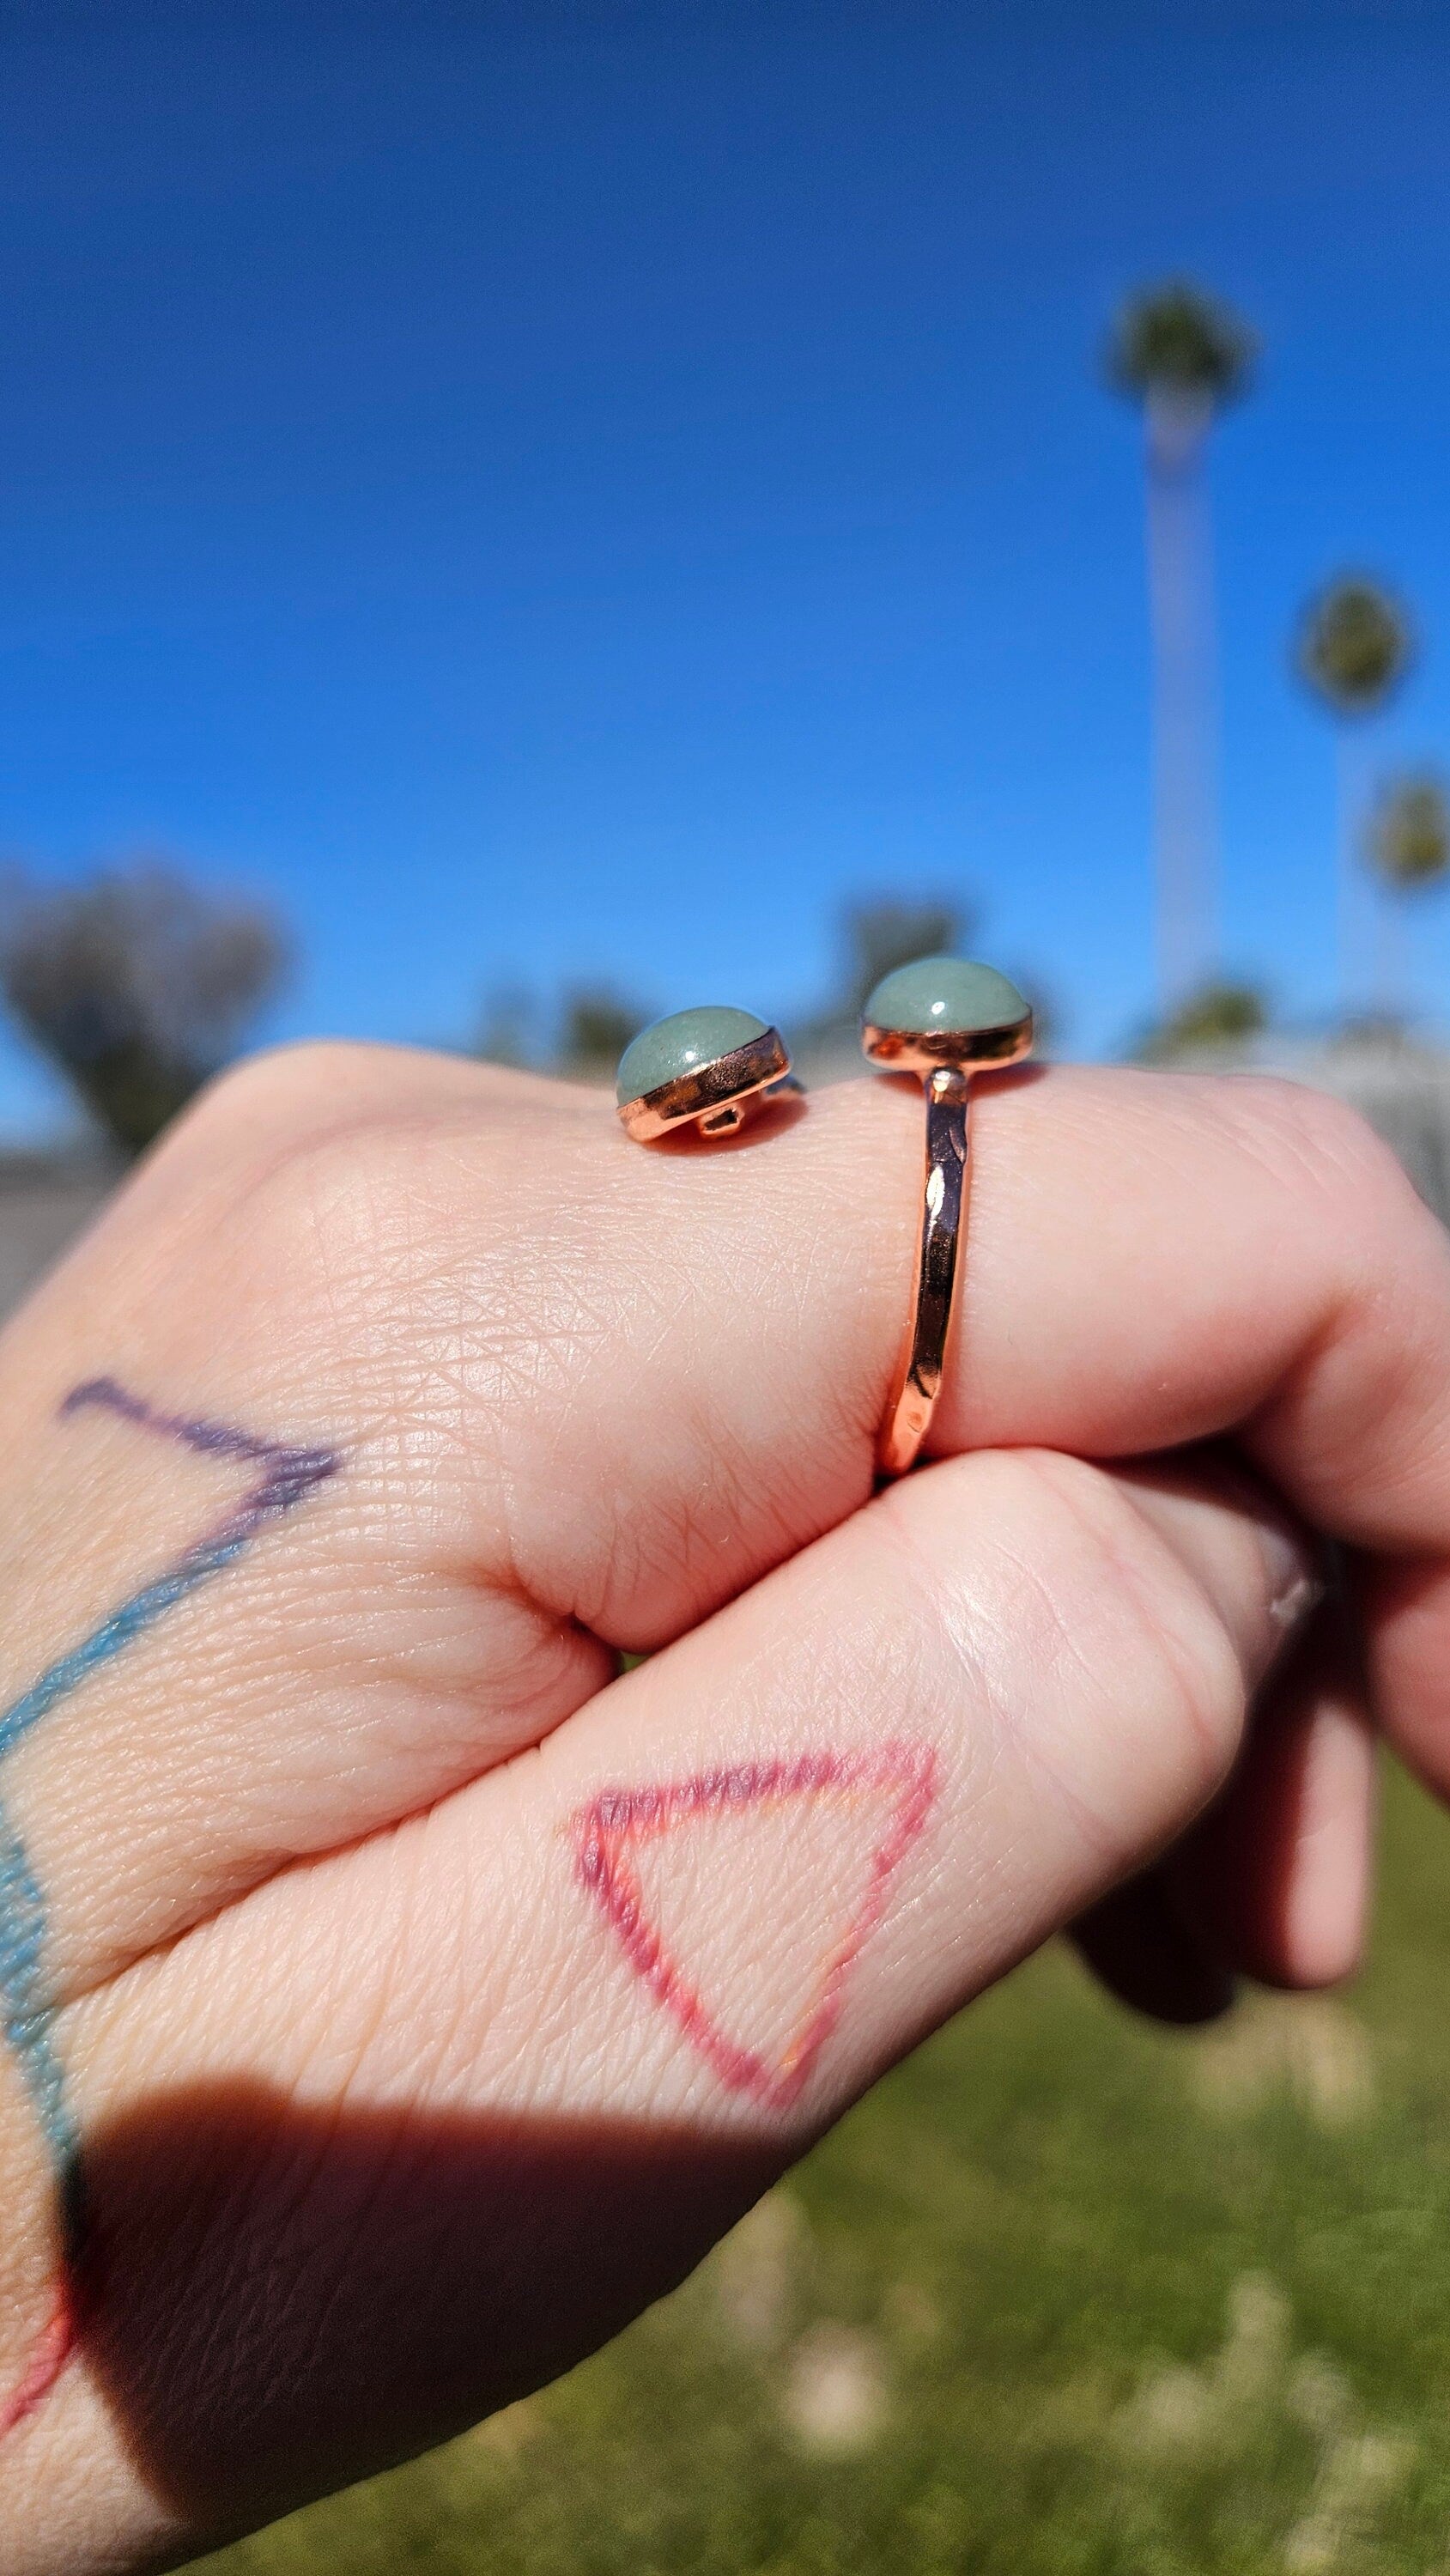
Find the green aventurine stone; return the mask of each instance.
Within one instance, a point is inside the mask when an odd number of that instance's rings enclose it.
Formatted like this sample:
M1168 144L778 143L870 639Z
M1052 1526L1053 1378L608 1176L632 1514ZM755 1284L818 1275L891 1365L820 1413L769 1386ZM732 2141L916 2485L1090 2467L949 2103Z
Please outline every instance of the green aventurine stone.
M876 985L865 1004L864 1021L878 1027L906 1032L984 1032L1015 1025L1028 1015L1029 1005L1011 981L989 965L939 956L914 961L891 972Z
M622 1105L645 1096L682 1075L696 1070L764 1035L768 1024L748 1012L724 1006L701 1006L673 1014L649 1026L633 1039L620 1060L617 1079L617 1101Z

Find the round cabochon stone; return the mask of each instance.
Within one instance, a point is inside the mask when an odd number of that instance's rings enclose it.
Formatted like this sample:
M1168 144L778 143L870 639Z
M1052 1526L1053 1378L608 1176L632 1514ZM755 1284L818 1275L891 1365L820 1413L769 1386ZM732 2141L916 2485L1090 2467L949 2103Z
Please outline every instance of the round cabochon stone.
M622 1105L647 1095L683 1075L689 1074L766 1034L768 1024L748 1012L724 1006L701 1006L670 1015L642 1030L627 1047L618 1066L617 1101Z
M866 1001L863 1018L870 1025L909 1033L984 1032L1017 1025L1029 1014L1029 1004L1009 979L988 965L939 955L915 961L894 970L878 983Z

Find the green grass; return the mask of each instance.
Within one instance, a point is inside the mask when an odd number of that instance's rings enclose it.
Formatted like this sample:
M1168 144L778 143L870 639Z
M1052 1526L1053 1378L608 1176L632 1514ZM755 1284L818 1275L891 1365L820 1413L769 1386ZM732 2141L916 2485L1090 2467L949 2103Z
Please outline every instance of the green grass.
M681 2291L564 2383L428 2459L300 2515L208 2563L210 2576L394 2576L741 2576L1262 2576L1393 2570L1450 2576L1450 1830L1399 1778L1389 1782L1384 1890L1372 1965L1352 1997L1301 2004L1262 1998L1213 2034L1184 2038L1153 2032L1101 2000L1060 1950L1037 1960L880 2087Z

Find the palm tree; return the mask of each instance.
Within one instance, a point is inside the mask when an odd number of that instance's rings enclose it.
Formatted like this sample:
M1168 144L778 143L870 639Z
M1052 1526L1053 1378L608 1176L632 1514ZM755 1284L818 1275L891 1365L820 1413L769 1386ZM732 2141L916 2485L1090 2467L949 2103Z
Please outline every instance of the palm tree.
M1372 817L1366 839L1366 856L1385 900L1380 948L1380 1004L1387 1018L1405 1009L1406 979L1397 934L1405 905L1444 879L1450 870L1450 807L1443 782L1432 773L1410 773L1386 784Z
M1109 381L1142 405L1145 425L1148 566L1153 662L1153 797L1159 999L1164 1018L1211 973L1217 944L1215 698L1211 563L1204 464L1208 435L1220 412L1248 383L1258 345L1254 334L1229 308L1186 281L1170 281L1137 293L1122 308L1109 336Z
M1382 584L1360 573L1339 576L1310 602L1301 622L1296 653L1298 672L1338 722L1337 913L1341 1004L1349 1009L1364 945L1357 916L1359 905L1356 869L1356 812L1360 802L1357 731L1385 708L1410 666L1414 649L1412 630L1404 608Z
M1168 1017L1158 1021L1141 1041L1138 1052L1145 1062L1171 1062L1209 1050L1227 1049L1238 1053L1267 1027L1269 1015L1264 996L1256 987L1238 981L1215 978L1196 987Z

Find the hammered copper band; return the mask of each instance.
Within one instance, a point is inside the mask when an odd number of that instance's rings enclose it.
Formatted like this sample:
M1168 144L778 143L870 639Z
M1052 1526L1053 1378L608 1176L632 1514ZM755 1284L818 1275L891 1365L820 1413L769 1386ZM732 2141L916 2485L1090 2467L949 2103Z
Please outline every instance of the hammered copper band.
M652 1141L687 1121L696 1121L705 1134L723 1133L741 1125L744 1113L739 1104L789 1075L790 1057L779 1032L772 1027L758 1038L619 1106L618 1115L633 1141Z
M953 1312L959 1249L969 1186L970 1076L958 1068L938 1066L928 1078L924 1202L916 1281L907 1331L878 1443L878 1475L896 1478L908 1470L920 1452L940 1391Z
M1003 1069L1024 1059L1033 1043L1033 1018L1028 1011L1020 1021L984 1030L907 1030L866 1021L861 1040L868 1059L887 1070L921 1075L926 1097L925 1181L917 1271L905 1338L879 1435L876 1472L883 1481L901 1476L915 1463L927 1434L942 1384L955 1306L961 1239L966 1221L970 1180L969 1127L972 1074Z

